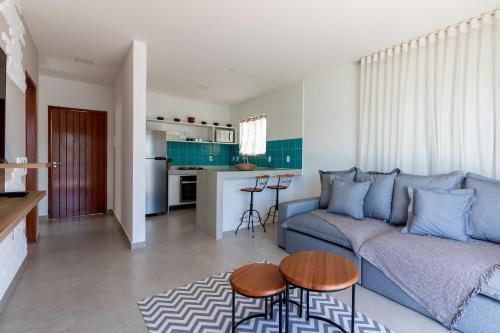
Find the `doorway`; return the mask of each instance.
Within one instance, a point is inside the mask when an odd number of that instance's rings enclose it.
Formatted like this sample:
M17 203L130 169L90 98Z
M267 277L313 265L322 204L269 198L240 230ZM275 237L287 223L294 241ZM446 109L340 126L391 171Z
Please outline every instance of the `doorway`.
M25 140L26 141L25 145L26 155L28 162L33 163L38 162L37 151L38 147L37 142L37 88L34 82L26 71L25 77L26 79L25 104L25 131L26 135ZM37 221L38 217L37 210L37 206L26 216L26 234L28 243L33 243L37 241L38 232L37 231ZM26 191L36 191L38 188L38 169L27 169L26 182Z
M48 194L49 208L48 213L50 219L62 218L87 215L105 213L107 206L107 112L50 106L48 110L49 122L49 161L62 163L59 168L49 168L49 179Z

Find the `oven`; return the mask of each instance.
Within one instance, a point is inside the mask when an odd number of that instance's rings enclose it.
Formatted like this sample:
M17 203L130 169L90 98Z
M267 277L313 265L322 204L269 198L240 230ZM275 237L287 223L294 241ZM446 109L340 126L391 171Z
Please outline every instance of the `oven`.
M193 175L189 176L180 176L180 202L183 203L194 203L196 202L197 180L197 176L191 176Z

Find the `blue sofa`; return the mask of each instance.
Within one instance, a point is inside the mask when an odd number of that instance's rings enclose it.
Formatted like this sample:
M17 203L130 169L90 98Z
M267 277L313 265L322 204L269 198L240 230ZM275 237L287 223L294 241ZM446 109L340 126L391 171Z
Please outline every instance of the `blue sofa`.
M325 251L332 252L350 259L356 263L361 273L359 284L396 302L427 316L433 318L425 309L397 286L378 269L362 258L357 256L352 250L349 240L336 228L310 212L319 208L319 197L281 203L279 207L279 221L277 239L278 245L290 253L301 251ZM500 273L496 272L490 281L487 287L470 302L464 313L455 326L455 330L465 333L479 333L483 332L494 333L500 333Z

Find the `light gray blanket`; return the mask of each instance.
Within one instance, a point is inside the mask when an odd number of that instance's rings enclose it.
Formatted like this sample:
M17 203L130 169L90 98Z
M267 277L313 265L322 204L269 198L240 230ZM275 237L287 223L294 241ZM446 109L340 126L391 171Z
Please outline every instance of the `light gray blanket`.
M310 212L336 227L341 233L343 233L350 242L355 253L358 254L361 247L366 241L376 236L389 232L395 228L380 220L376 219L366 218L362 220L355 220L349 217L328 213L324 210L318 209Z
M468 242L462 242L434 237L405 234L400 234L400 228L389 227L389 231L378 224L385 223L375 219L377 226L366 226L374 221L370 219L359 221L348 219L339 219L337 215L332 215L320 210L311 212L338 228L351 242L354 251L380 270L400 288L421 305L437 320L447 327L452 328L460 317L469 301L481 291L496 270L500 270L500 246L487 242L472 240Z

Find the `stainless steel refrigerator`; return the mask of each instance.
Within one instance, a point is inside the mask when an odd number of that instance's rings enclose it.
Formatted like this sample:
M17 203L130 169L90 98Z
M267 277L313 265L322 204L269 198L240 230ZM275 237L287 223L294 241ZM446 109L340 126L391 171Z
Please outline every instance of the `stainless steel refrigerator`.
M151 215L168 213L168 160L166 156L166 133L162 131L147 130L146 133L146 189L146 215Z

